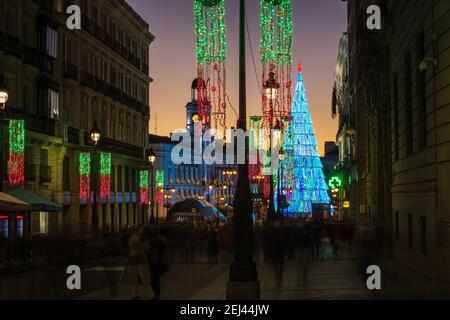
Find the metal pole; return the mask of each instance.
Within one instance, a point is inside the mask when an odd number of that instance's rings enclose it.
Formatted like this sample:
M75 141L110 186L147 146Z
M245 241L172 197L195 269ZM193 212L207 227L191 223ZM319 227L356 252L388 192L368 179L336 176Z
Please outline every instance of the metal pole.
M92 220L92 229L95 234L98 233L98 221L97 202L97 190L98 192L97 183L97 168L96 164L97 152L97 148L95 147L93 163L94 186L94 191L93 206L94 204L92 217L91 222Z
M250 183L248 175L249 171L247 160L246 163L238 165L238 178L235 192L234 205L234 218L233 222L234 236L234 244L233 261L230 270L230 281L227 287L227 299L260 299L260 294L258 277L255 263L253 257L253 226L252 211L253 207L251 197ZM245 60L246 56L245 45L245 0L240 0L240 31L239 40L240 46L239 69L239 114L238 127L246 132L247 126L246 93L246 71ZM248 149L248 140L246 140L246 156Z
M154 211L154 198L153 181L153 163L151 166L151 184L150 188L151 190L151 213L150 222L153 223L155 222Z
M281 213L281 206L280 208L281 200L281 164L280 162L278 169L277 189L278 194L277 195L277 214L278 218L280 217Z

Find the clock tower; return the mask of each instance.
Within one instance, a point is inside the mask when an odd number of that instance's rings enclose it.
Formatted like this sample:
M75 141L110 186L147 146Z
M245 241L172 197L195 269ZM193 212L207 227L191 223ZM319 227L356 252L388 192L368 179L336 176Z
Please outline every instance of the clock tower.
M197 97L197 91L199 86L199 82L204 82L202 78L197 78L193 80L191 87L191 100L186 106L186 128L191 135L194 135L195 131L195 123L201 120L199 115L199 111ZM203 131L210 129L210 124L208 121L203 127Z

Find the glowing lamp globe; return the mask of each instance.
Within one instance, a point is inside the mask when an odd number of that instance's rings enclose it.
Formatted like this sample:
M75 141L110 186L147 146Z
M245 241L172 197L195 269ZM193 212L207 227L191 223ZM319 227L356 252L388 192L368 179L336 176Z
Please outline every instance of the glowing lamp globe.
M92 130L90 132L90 137L92 142L96 145L98 144L98 143L101 139L101 133L98 127L97 122L94 122L94 126Z
M3 110L5 107L9 97L8 92L8 90L6 86L0 81L0 108Z
M152 166L156 160L156 155L153 150L153 148L151 148L149 152L148 160L150 164L151 162Z

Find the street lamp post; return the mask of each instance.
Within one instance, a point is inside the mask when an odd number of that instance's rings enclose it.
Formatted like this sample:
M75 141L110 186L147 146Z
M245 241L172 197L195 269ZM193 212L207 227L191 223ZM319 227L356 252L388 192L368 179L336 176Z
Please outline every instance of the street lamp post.
M0 107L1 111L0 128L0 141L1 145L0 146L3 150L4 147L3 132L3 123L6 119L5 113L6 105L7 102L9 97L9 91L7 87L4 83L2 76L0 79ZM2 168L0 168L1 171L0 176L0 191L3 192L3 185L4 177L3 173L4 173ZM1 154L1 163L4 164L5 162L5 153L2 149Z
M150 204L151 212L150 221L152 224L155 220L154 213L154 201L153 180L154 164L156 160L156 155L152 147L149 152L148 159L148 160L150 164L150 195L151 195L150 200Z
M234 245L233 260L230 270L230 280L227 286L227 298L230 300L249 300L260 300L260 286L256 266L253 257L253 224L252 211L253 207L251 197L250 183L248 175L249 172L248 163L238 165L238 176L234 201L234 217L233 221L234 237ZM245 0L240 0L240 24L239 41L240 45L239 66L239 114L238 127L246 132L247 129L246 90L246 52L245 47L246 43L245 30ZM248 140L246 140L246 155L248 150Z
M278 169L278 198L277 196L278 203L277 210L278 218L282 217L284 213L284 209L281 208L282 204L282 196L283 190L282 188L283 172L282 164L285 159L285 154L283 149L281 149L279 155L279 159L280 161Z
M91 130L90 133L90 137L91 141L94 145L94 153L93 166L94 186L93 211L92 215L91 220L92 229L94 233L97 233L99 228L98 224L97 195L98 190L97 169L96 161L97 153L97 146L99 142L101 139L101 133L99 129L98 128L97 121L94 122L94 126Z

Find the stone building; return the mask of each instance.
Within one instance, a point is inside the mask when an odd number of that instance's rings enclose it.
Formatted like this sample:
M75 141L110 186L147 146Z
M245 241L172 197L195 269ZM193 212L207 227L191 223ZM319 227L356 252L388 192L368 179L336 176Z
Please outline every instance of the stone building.
M356 198L359 222L376 228L377 245L384 250L377 253L393 258L396 262L436 278L450 279L450 206L447 200L450 186L450 146L450 59L450 2L445 0L419 1L387 0L360 1L348 0L348 32L348 54L349 75L347 80L342 81L343 54L347 49L341 46L336 76L335 104L340 118L340 130L338 134L341 156L354 151L357 171L357 190L350 190L349 196ZM366 25L367 15L366 10L369 5L380 5L382 16L382 30L369 30ZM344 133L349 131L349 141ZM348 122L351 129L347 130Z
M389 23L386 28L390 50L391 70L388 78L392 83L392 133L392 183L394 254L395 260L422 273L438 278L450 280L450 205L448 198L450 191L450 2L446 0L435 0L431 1L388 1Z
M154 38L147 23L123 0L100 0L96 1L78 0L65 1L61 0L45 1L18 0L14 1L2 1L0 5L0 69L10 93L7 109L8 118L25 120L26 133L25 154L25 189L64 206L63 212L55 214L37 213L44 228L33 232L50 234L60 232L87 233L95 229L106 232L119 230L127 225L136 225L146 219L138 200L138 172L146 165L145 154L148 142L149 106L149 85L152 80L149 76L149 47ZM112 153L111 177L111 197L100 201L99 157L99 152ZM80 152L90 152L92 160L91 167L90 200L80 199ZM67 30L65 9L72 4L80 5L82 12L82 30ZM89 138L89 132L96 122L103 136L95 151ZM96 216L93 203L94 190L98 190Z

